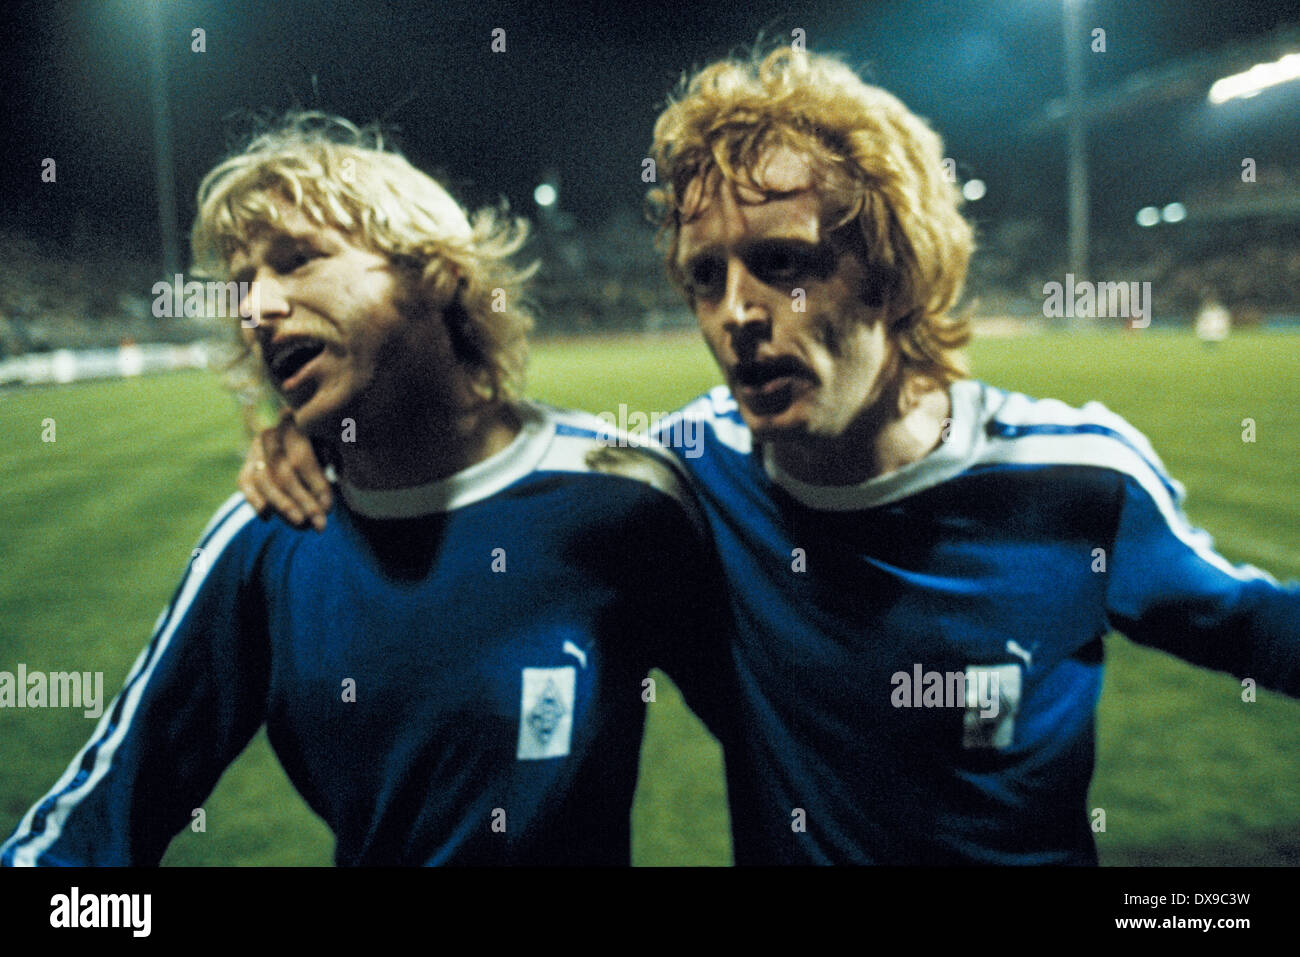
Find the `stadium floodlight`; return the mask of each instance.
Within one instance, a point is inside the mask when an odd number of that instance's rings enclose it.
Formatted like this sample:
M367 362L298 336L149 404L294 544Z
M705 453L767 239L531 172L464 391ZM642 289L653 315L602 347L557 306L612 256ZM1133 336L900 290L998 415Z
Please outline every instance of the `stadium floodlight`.
M1161 214L1159 208L1152 206L1146 206L1139 210L1136 216L1137 224L1143 227L1151 227L1156 225L1160 222Z
M1181 203L1177 202L1173 202L1166 205L1161 212L1161 218L1167 223L1175 223L1183 221L1187 215L1185 206Z
M555 204L558 197L557 189L551 183L542 183L535 188L533 196L536 203L542 207L549 207Z
M962 193L965 199L969 201L977 201L985 196L987 192L986 184L981 179L972 179L965 183L962 189Z
M1235 98L1248 98L1256 95L1266 88L1300 78L1300 53L1290 53L1273 62L1256 64L1247 71L1219 79L1211 86L1208 97L1210 103L1219 105Z

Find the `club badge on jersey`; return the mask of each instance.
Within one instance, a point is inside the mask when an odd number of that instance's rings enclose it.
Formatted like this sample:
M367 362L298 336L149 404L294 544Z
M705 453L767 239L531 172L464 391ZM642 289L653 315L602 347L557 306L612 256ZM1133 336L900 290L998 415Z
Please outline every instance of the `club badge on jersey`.
M522 668L522 688L517 756L518 760L535 760L566 756L570 753L576 681L576 671L573 665L555 668Z
M965 670L965 708L963 718L963 747L967 749L987 749L1004 750L1013 743L1014 724L1021 697L1021 666L1015 663L998 665L968 666Z

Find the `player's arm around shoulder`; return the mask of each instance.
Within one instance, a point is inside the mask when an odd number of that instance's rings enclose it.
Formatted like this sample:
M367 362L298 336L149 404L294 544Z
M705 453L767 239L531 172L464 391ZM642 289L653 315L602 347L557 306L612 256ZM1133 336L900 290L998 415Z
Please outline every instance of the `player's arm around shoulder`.
M703 511L687 478L670 454L652 445L647 447L602 449L590 456L593 469L637 479L656 492L647 498L647 506L635 516L630 535L642 552L644 569L643 601L646 611L648 663L665 671L679 687L688 704L716 737L724 737L724 717L731 713L730 650L731 616L721 567Z
M310 525L319 531L324 529L332 501L332 491L323 466L311 442L297 427L291 415L286 411L277 424L254 435L238 478L239 488L257 513L264 517L274 512L296 527Z

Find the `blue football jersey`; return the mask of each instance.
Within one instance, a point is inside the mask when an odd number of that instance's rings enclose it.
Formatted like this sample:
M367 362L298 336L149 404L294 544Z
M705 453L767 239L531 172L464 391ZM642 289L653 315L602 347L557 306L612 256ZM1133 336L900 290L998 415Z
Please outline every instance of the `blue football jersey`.
M118 695L62 778L26 815L0 852L4 864L153 865L261 725L293 785L335 834L338 864L626 864L629 859L629 820L644 718L645 675L652 664L666 668L687 691L716 680L719 664L709 658L723 641L712 610L721 592L702 523L682 493L669 456L611 445L596 418L525 403L521 433L506 450L441 482L395 491L363 491L344 485L325 532L298 531L278 519L260 520L239 495L226 502L205 531L184 578Z
M725 754L737 863L1084 864L1097 861L1086 800L1094 763L1094 715L1103 676L1103 636L1112 629L1205 667L1220 669L1290 694L1300 694L1300 589L1280 586L1260 570L1229 565L1183 517L1180 489L1141 434L1096 402L1081 409L1002 391L969 379L952 385L952 425L936 451L903 469L851 487L816 487L787 476L747 429L728 390L719 387L660 424L656 438L675 450L693 478L723 563L737 629L732 652L740 683L735 712L741 729Z

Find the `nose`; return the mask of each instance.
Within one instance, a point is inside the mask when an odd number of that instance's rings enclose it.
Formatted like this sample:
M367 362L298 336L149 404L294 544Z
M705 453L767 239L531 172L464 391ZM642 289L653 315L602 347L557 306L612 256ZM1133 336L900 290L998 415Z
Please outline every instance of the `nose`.
M727 264L726 282L722 305L724 330L733 338L737 352L741 352L744 343L767 337L770 333L772 319L771 308L766 295L768 287L754 276L741 260L733 257Z
M242 326L247 329L257 329L269 320L278 319L288 314L289 308L285 293L279 282L259 274L247 283L247 289L240 289L240 300L239 307Z

